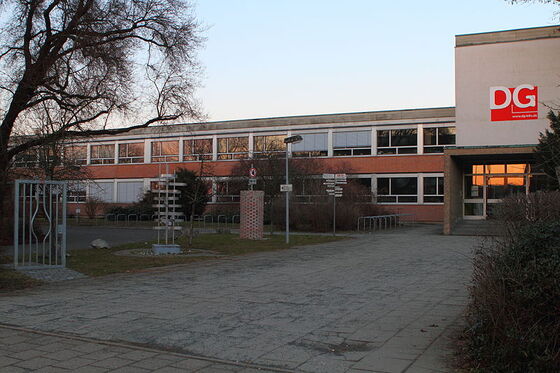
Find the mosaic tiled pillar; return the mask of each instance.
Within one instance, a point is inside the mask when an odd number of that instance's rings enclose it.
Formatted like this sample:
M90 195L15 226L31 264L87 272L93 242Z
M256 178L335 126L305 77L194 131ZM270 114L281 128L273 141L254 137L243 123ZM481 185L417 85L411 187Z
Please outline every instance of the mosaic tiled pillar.
M259 240L263 238L264 206L264 191L254 191L249 190L245 191L241 191L240 198L240 238L245 239Z

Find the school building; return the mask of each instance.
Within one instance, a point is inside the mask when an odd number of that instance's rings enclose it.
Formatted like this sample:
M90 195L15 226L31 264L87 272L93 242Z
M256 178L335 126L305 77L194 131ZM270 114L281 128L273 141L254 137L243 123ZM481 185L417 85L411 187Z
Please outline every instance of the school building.
M554 26L455 36L456 107L300 116L169 125L151 127L115 136L106 136L72 144L69 150L76 161L88 169L95 183L76 184L71 194L70 212L84 202L87 196L96 196L110 203L130 203L136 201L158 176L182 168L199 171L201 161L210 166L213 194L211 204L237 203L240 188L248 182L231 174L241 159L258 158L271 152L303 160L313 158L316 165L315 180L319 180L321 174L330 170L345 173L371 190L373 202L385 206L387 210L402 213L414 213L419 221L444 222L444 233L451 233L460 221L491 218L497 204L510 193L527 193L541 189L547 180L535 165L532 153L540 135L549 125L546 116L551 107L560 107L560 26ZM301 134L303 141L285 146L283 138ZM305 186L296 193L306 195Z

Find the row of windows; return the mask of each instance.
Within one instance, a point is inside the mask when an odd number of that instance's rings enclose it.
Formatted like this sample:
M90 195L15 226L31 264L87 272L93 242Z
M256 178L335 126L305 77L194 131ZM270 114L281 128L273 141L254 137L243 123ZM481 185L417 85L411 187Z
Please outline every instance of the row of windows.
M179 151L181 144L179 140L161 140L151 141L150 163L206 160L214 159L212 138L207 139L189 139L182 141L182 159ZM143 163L145 159L144 141L126 143L90 145L89 164ZM418 128L386 130L376 130L377 155L406 154L418 154ZM372 155L372 130L333 132L332 154L336 157ZM328 155L328 133L303 133L301 142L292 144L292 157L320 157ZM455 128L451 127L423 128L423 153L442 153L445 146L455 144ZM216 159L221 160L249 158L249 136L217 138L217 150ZM253 157L263 157L287 151L283 141L286 135L253 136ZM88 155L86 145L76 145L65 148L64 158L76 164L87 164ZM16 160L16 167L30 167L37 162L37 154L28 153L19 155Z
M363 202L377 201L379 203L395 204L426 203L443 203L444 187L443 176L422 176L421 196L419 192L418 176L410 176L388 177L379 175L374 179L370 177L364 178L350 178L349 182L361 184L364 194ZM87 196L94 197L106 202L130 203L138 201L144 193L144 181L99 181L88 185L84 183L72 184L69 188L69 202L85 202ZM239 201L240 191L247 189L247 179L232 178L213 181L213 202L231 202ZM294 181L294 197L301 197L320 196L325 194L325 187L321 178L307 178ZM372 179L377 183L376 189L372 189ZM306 198L298 198L303 202ZM257 185L257 190L261 186Z

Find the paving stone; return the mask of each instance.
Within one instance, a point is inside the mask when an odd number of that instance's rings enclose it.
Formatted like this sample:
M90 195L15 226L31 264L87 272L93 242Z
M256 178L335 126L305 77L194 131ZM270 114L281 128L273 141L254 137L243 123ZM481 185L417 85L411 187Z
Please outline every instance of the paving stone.
M20 362L21 360L16 359L9 357L2 357L4 358L0 359L0 367L4 367L7 366Z
M21 361L16 364L15 365L19 367L28 369L35 370L49 366L50 366L57 362L54 360L42 357L38 357L30 359L23 361Z
M142 360L134 362L133 362L132 366L137 367L148 369L152 370L161 368L167 366L169 366L173 364L173 362L169 360L157 358L149 358L147 359Z
M97 361L92 363L93 366L96 366L104 368L113 369L121 368L122 367L130 364L134 362L132 360L124 359L117 357L113 357L106 359Z
M172 363L171 367L174 367L188 371L192 371L198 369L199 369L210 366L211 364L212 363L206 361L193 359L186 359L188 360L183 360Z
M59 361L55 361L52 365L54 366L63 368L68 369L75 369L80 368L84 366L89 365L95 362L95 360L91 359L87 359L80 357L75 357L67 360Z
M9 315L3 321L29 328L73 334L95 339L123 341L152 346L156 349L180 351L190 354L292 369L300 367L312 371L355 368L370 371L398 370L402 362L420 361L421 365L442 364L438 359L447 353L437 341L445 337L438 330L418 331L434 323L442 330L450 326L460 315L468 299L465 285L470 277L472 248L478 240L473 237L440 235L441 226L420 225L415 227L360 236L350 241L341 241L297 249L277 251L150 270L141 273L117 275L43 286L32 291L4 296L0 305L0 314ZM237 367L202 363L196 360L181 361L180 357L162 352L156 356L146 356L138 349L65 339L3 331L0 324L0 349L15 353L38 349L61 359L67 351L82 353L74 357L92 360L125 359L138 369L183 368L231 371ZM433 362L430 355L420 360L428 346L435 346ZM3 333L9 333L10 344L5 346Z
M28 350L13 353L9 355L9 357L21 360L25 360L34 358L35 357L42 356L46 355L45 351L30 349ZM49 357L50 359L50 356L46 356L44 357Z

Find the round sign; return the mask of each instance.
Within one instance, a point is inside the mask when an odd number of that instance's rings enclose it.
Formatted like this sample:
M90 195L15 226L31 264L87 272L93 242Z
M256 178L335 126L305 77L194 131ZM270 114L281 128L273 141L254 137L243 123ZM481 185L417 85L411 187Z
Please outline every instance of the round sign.
M257 176L257 172L256 168L250 168L249 172L249 176L252 178L256 177Z

